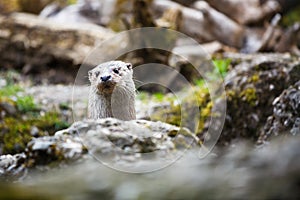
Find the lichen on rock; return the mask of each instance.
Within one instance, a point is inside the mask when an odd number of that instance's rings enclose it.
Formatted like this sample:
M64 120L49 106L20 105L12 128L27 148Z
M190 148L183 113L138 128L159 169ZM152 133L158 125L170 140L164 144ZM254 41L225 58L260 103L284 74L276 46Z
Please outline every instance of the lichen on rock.
M235 138L250 138L254 143L259 137L259 130L265 125L267 118L273 113L272 103L277 96L286 88L296 80L296 78L292 76L297 76L295 72L291 77L291 71L295 70L299 64L299 60L292 57L286 59L285 55L278 55L273 59L272 55L262 55L255 60L247 61L243 60L231 70L225 79L227 102L227 115L224 128L219 142L223 144L227 144Z
M25 93L21 86L14 84L9 84L5 86L0 88L0 113L1 111L0 120L0 154L14 154L24 152L28 142L34 137L36 137L54 134L57 131L68 126L68 122L63 119L62 115L57 110L47 111L43 109L37 104L32 96Z

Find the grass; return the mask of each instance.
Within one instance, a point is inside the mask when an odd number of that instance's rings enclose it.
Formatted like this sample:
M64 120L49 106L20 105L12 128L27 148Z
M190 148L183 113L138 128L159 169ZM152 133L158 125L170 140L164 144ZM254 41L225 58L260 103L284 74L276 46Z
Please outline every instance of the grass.
M19 111L23 113L30 112L37 110L38 110L38 108L34 101L33 97L31 96L24 96L22 97L18 97L16 101L17 108Z
M223 79L225 77L229 69L230 63L231 63L231 59L215 59L212 61L214 65L214 69L213 73L215 74L220 73Z
M153 94L154 100L161 102L164 100L165 95L162 93L155 93Z
M19 85L15 84L8 84L8 85L0 89L0 100L9 99L15 104L18 110L19 111L23 113L24 113L37 110L38 108L39 107L35 104L34 99L33 97L28 95L24 95L24 90Z
M23 92L23 90L19 85L15 85L9 84L8 85L2 88L0 88L0 98L1 96L4 97L2 96L9 97L16 96L19 92Z
M212 71L207 73L207 77L211 80L217 80L221 78L223 79L226 76L230 66L231 62L231 60L229 59L214 59L212 62L214 67ZM195 81L194 82L195 85L201 88L203 87L207 87L206 85L206 81L202 78L199 79Z

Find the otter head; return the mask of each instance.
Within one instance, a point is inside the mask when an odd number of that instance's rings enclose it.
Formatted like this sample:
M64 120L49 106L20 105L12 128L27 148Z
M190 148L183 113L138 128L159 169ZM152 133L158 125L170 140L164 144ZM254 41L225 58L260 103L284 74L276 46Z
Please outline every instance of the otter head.
M88 72L89 82L90 80L91 86L95 88L97 93L97 94L102 95L108 96L112 95L113 91L118 88L127 90L125 88L132 87L133 82L132 77L133 74L132 65L133 64L123 62L121 61L112 61L104 63L103 63L97 66L93 69Z

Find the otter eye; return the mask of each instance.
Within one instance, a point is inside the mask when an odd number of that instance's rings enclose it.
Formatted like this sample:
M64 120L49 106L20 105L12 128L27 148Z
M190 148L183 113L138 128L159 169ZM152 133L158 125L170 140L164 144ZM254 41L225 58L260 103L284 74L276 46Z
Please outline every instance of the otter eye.
M130 70L132 69L132 64L130 63L126 63L127 68Z
M117 69L113 69L113 72L117 74L119 74L119 70Z
M98 71L96 72L95 73L95 74L97 78L100 74L100 72Z

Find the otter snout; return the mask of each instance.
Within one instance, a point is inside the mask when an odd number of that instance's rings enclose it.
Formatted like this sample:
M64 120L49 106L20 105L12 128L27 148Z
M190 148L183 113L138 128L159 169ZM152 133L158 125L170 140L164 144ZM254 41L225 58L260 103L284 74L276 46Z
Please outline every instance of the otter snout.
M100 77L101 81L105 82L111 79L112 76L110 75L106 76L102 76Z

